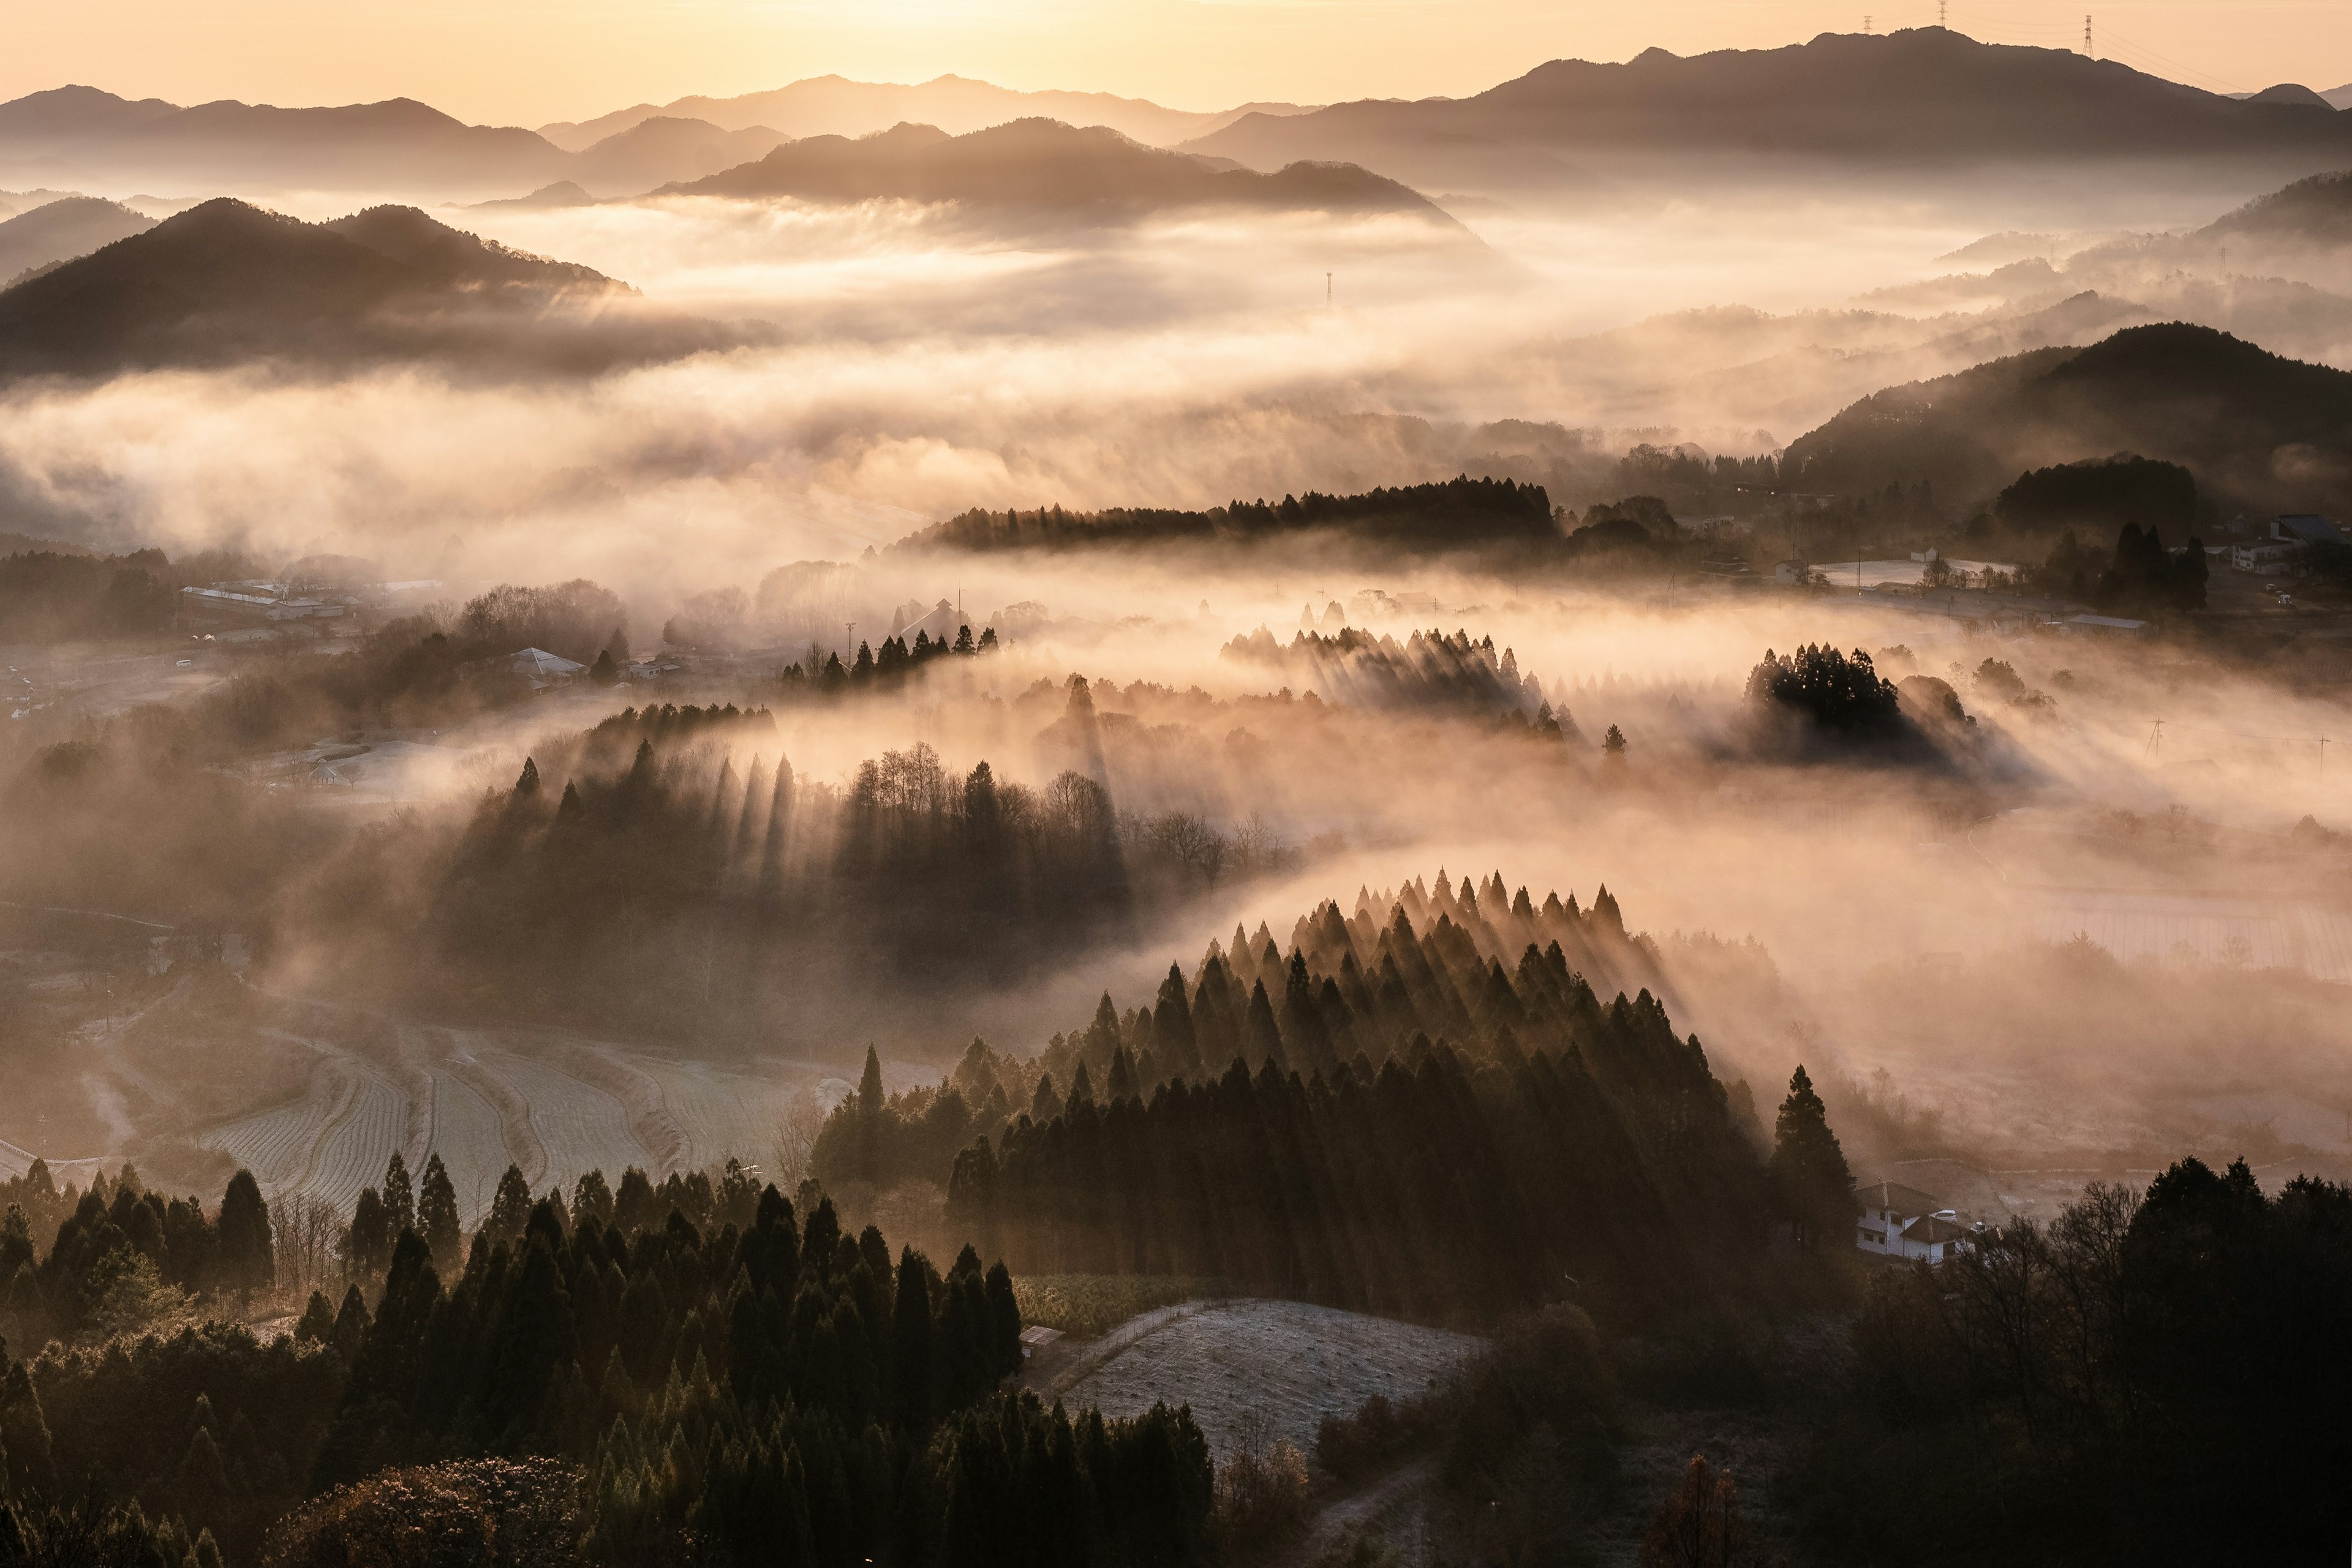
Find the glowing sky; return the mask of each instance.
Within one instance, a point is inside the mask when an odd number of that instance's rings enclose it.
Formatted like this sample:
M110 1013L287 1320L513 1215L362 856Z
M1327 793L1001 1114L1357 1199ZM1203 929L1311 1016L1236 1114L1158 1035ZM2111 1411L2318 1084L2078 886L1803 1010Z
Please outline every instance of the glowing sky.
M477 0L464 5L383 0L79 0L68 5L13 5L0 61L0 97L74 81L186 103L226 97L293 105L416 97L473 121L533 124L697 92L730 96L832 71L864 80L916 81L950 71L1022 88L1097 89L1202 110L1258 99L1318 102L1354 97L1455 95L1478 90L1554 57L1622 59L1654 44L1680 53L1790 44L1823 31L1860 31L1867 8L1877 31L1936 21L1936 0ZM2352 5L2343 0L2137 0L2112 7L2087 0L2097 15L2097 53L2216 90L2252 89L2289 79L2324 91L2352 79ZM2074 0L1972 0L1950 5L1950 25L1989 41L2080 47L2084 13Z

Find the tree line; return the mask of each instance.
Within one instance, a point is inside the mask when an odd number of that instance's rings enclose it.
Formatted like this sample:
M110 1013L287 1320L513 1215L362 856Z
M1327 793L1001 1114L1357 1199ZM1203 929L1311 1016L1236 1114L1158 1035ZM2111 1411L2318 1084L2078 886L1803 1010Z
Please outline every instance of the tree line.
M1232 953L1213 943L1191 979L1173 964L1155 1000L1122 1015L1107 994L1087 1029L1056 1037L1039 1058L1017 1063L976 1042L941 1087L886 1098L877 1062L820 1132L814 1167L828 1184L944 1181L950 1222L1030 1271L1185 1274L1378 1311L1481 1321L1574 1291L1625 1310L1726 1285L1759 1268L1775 1226L1819 1215L1825 1187L1848 1203L1843 1168L1799 1160L1769 1169L1748 1093L1717 1080L1696 1037L1679 1037L1649 988L1604 1003L1583 970L1640 977L1654 965L1604 889L1588 913L1559 899L1506 894L1499 876L1456 889L1441 874L1434 895L1412 886L1381 908L1365 894L1353 921L1328 901L1299 922L1290 953L1237 931ZM1813 1098L1781 1142L1826 1124Z
M1331 530L1366 542L1440 550L1556 546L1559 538L1549 499L1541 486L1465 475L1444 482L1373 489L1355 495L1286 495L1279 502L1235 500L1206 510L1127 508L1072 512L1057 505L1031 511L973 509L901 541L894 550L944 548L971 551L1080 548L1105 543L1141 544L1182 542L1250 542L1311 530Z
M1262 626L1253 634L1234 637L1219 652L1222 660L1255 665L1333 701L1353 706L1388 709L1444 708L1480 715L1529 716L1538 731L1573 736L1576 728L1563 703L1555 708L1538 677L1520 669L1512 647L1496 652L1491 636L1474 640L1462 629L1449 636L1435 628L1413 631L1402 645L1391 637L1344 626L1333 633L1302 629L1285 646Z
M806 1210L732 1164L719 1178L583 1175L572 1192L531 1195L513 1169L460 1258L451 1257L453 1198L436 1162L415 1195L396 1158L342 1240L352 1275L338 1304L315 1292L292 1332L268 1341L215 1317L166 1334L117 1335L96 1324L21 1359L0 1344L0 1561L159 1565L415 1560L417 1532L476 1543L462 1561L859 1564L1022 1561L1184 1565L1207 1561L1212 1463L1190 1413L1160 1407L1129 1421L1069 1414L998 1387L1022 1363L1020 1314L1008 1271L966 1246L945 1273L871 1227L849 1236L820 1194ZM146 1256L145 1196L118 1194L112 1205L86 1194L41 1265L70 1271L89 1253ZM248 1173L238 1173L213 1220L216 1289L267 1273L268 1215ZM511 1520L516 1539L543 1538L544 1556L496 1555L484 1538L484 1519ZM408 1544L379 1560L360 1548L386 1535L394 1507Z

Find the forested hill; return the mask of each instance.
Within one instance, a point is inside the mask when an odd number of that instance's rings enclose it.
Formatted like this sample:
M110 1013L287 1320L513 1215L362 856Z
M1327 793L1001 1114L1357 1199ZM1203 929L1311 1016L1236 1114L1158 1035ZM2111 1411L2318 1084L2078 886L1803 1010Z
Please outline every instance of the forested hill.
M1677 179L1753 179L1760 163L1791 170L1825 164L1914 179L1993 161L2046 163L2074 160L2223 158L2282 175L2300 175L2352 163L2352 116L2319 105L2243 102L2064 49L1989 44L1932 26L1880 35L1823 34L1803 44L1762 50L1721 49L1685 58L1654 47L1622 63L1557 59L1471 98L1351 101L1294 115L1251 114L1183 146L1264 168L1298 158L1346 158L1430 189L1559 184L1589 171L1650 169L1675 159Z
M1106 127L1079 128L1046 119L1025 119L955 138L929 125L904 124L870 137L814 136L777 147L763 158L672 189L695 194L847 203L885 199L1062 210L1223 206L1409 215L1454 230L1460 226L1427 199L1402 184L1344 163L1294 162L1274 173L1259 173L1226 162L1144 146Z
M2352 373L2286 359L2211 328L2173 323L2127 329L2087 348L2050 348L1993 362L1952 375L1886 389L1865 398L1791 444L1780 463L1783 482L1795 490L1857 495L1928 481L1937 494L1969 507L1985 502L2024 471L2126 452L2182 466L2194 476L2198 490L2228 510L2342 512L2352 508Z
M1037 1059L1009 1058L976 1041L944 1085L886 1100L871 1063L866 1090L836 1111L819 1139L815 1164L827 1184L946 1181L950 1223L1025 1271L1158 1274L1228 1279L1244 1288L1393 1313L1475 1321L1574 1293L1590 1310L1636 1313L1754 1279L1776 1221L1845 1237L1847 1177L1816 1100L1799 1118L1802 1148L1767 1159L1748 1087L1718 1081L1697 1038L1679 1038L1653 988L1662 980L1646 942L1629 935L1605 888L1591 905L1507 891L1499 876L1453 889L1441 873L1436 888L1360 898L1352 917L1328 901L1294 928L1286 958L1265 929L1211 947L1189 975L1173 964L1154 998L1125 1012L1106 994L1091 1024L1055 1037Z
M1139 508L1073 512L1057 505L1031 511L972 510L904 539L894 548L990 551L1029 549L1057 551L1102 545L1206 542L1243 543L1322 530L1366 542L1428 550L1558 547L1561 537L1543 487L1465 475L1444 482L1374 489L1356 495L1286 495L1279 502L1235 500L1206 510Z
M2276 247L2340 247L2352 245L2352 170L2310 176L2232 210L2190 237L2225 241L2255 241Z
M587 372L726 344L731 339L713 324L641 304L629 287L582 266L525 255L446 226L412 207L377 206L328 224L311 224L219 197L0 292L0 377L37 374L101 375L159 366L209 366L274 359L331 365L422 358L460 360L506 372Z

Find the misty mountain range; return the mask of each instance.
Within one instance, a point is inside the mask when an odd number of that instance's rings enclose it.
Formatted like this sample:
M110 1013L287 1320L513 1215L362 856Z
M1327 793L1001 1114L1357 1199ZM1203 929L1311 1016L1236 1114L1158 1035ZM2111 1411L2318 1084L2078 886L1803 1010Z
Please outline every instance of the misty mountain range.
M41 205L0 221L0 289L24 280L26 274L95 250L152 227L155 220L118 203L84 196L68 196Z
M690 98L532 130L470 125L410 99L339 107L283 108L224 100L188 108L69 85L0 103L0 174L25 182L90 185L136 179L229 188L436 191L446 196L509 196L567 180L604 197L701 179L757 159L795 138L867 135L903 123L929 124L952 136L1046 116L1274 173L1296 163L1349 163L1424 191L1565 194L1627 185L1671 163L1683 182L1740 181L1764 166L1915 174L2006 162L2210 160L2271 179L2352 166L2352 115L2307 89L2284 88L2236 100L2063 50L1987 45L1935 26L1885 35L1823 35L1804 45L1680 58L1655 47L1622 65L1559 59L1470 98L1354 101L1310 110L1274 103L1200 114L1097 93L1019 93L950 76L913 88L821 78L734 99Z
M740 342L742 332L644 303L631 288L584 267L528 256L448 227L412 208L382 205L325 224L305 223L219 197L0 292L0 379L50 374L81 376L162 367L216 367L267 362L331 370L402 360L432 360L494 374L585 374Z
M1964 505L1981 502L2025 470L2130 452L2189 468L2203 493L2226 511L2326 510L2340 515L2352 508L2352 372L2289 360L2211 328L2169 323L2128 328L2086 348L2053 347L2001 359L1951 375L1885 389L1853 405L1789 446L1780 470L1789 487L1806 492L1864 495L1927 479L1940 498Z
M919 85L865 83L830 75L795 82L781 89L723 99L694 95L658 107L644 103L581 122L557 122L539 127L540 134L566 150L582 151L657 116L699 121L726 130L771 129L790 139L826 134L856 138L907 122L929 125L956 136L1024 119L1048 118L1080 126L1107 126L1147 145L1166 145L1211 133L1249 113L1290 114L1305 111L1294 103L1252 103L1220 111L1188 111L1102 92L1018 91L949 74Z
M2352 164L2352 115L2315 103L2231 100L2066 50L1983 44L1939 27L1874 36L1823 34L1807 44L1769 50L1722 50L1685 58L1654 47L1621 65L1559 59L1466 100L1357 100L1290 116L1251 115L1182 146L1263 169L1302 158L1354 161L1423 189L1540 190L1676 165L1682 180L1738 179L1761 166L1834 165L1880 171L1954 169L1991 162L2221 158L2284 177Z
M1105 127L1079 129L1055 121L1032 118L954 138L935 127L907 124L860 140L822 135L784 143L759 161L669 189L688 194L848 203L877 198L1015 208L1118 210L1220 205L1409 215L1455 228L1455 221L1411 188L1351 165L1300 162L1268 174L1181 153L1147 147Z

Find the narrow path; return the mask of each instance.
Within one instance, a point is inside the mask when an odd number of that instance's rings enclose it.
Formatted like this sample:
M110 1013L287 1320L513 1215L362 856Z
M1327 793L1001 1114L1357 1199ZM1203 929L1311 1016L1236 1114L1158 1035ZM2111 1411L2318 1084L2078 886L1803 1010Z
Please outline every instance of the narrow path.
M1398 1468L1362 1490L1332 1500L1314 1517L1298 1541L1276 1560L1281 1568L1310 1568L1338 1550L1352 1533L1368 1527L1378 1525L1396 1560L1407 1568L1421 1568L1427 1554L1425 1532L1420 1526L1420 1516L1426 1511L1426 1493L1435 1479L1437 1463L1434 1456L1424 1456Z

